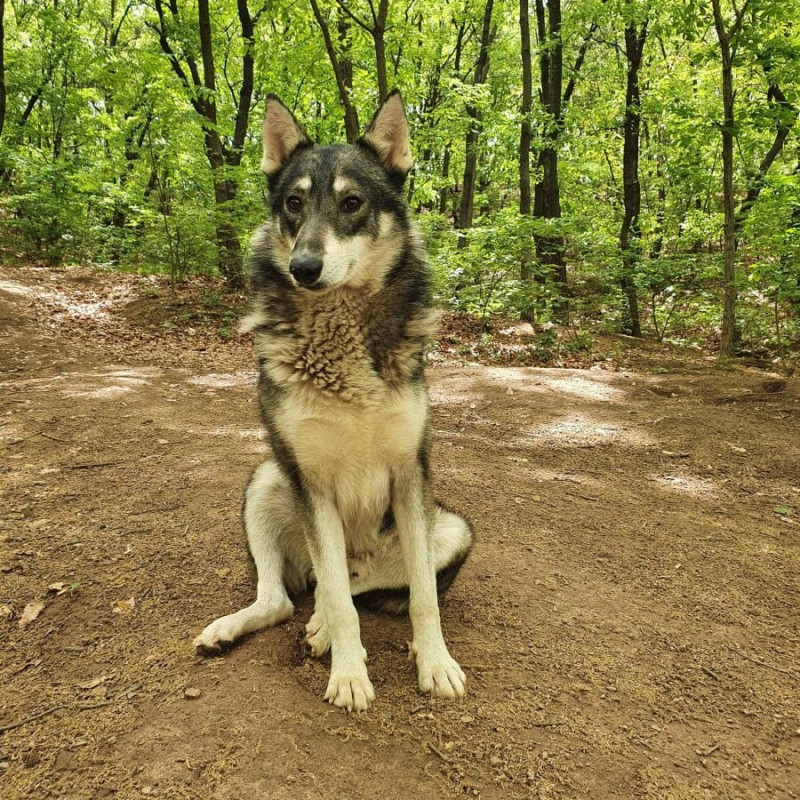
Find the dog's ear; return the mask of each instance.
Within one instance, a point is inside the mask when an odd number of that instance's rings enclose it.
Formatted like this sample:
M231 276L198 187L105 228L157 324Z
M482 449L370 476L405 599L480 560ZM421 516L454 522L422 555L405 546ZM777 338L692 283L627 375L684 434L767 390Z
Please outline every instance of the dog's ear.
M409 129L402 98L399 91L395 89L387 97L376 113L364 134L359 141L373 149L387 170L406 176L413 165L409 137Z
M301 145L308 146L314 144L286 106L274 95L269 94L266 100L266 107L263 125L263 152L261 164L262 171L268 176L272 175L280 170L285 165L296 148Z

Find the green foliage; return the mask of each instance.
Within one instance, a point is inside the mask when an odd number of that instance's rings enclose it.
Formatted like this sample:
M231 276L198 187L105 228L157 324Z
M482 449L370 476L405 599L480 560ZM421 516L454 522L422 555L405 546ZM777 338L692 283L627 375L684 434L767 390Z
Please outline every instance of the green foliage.
M625 104L624 26L631 20L650 25L641 74L642 98L640 172L642 207L635 283L646 333L660 339L713 342L718 336L721 283L721 196L719 59L708 2L657 4L651 0L604 0L563 5L564 81L576 80L558 139L562 218L548 221L519 216L520 52L517 3L496 0L488 82L472 82L484 4L418 0L410 4L391 3L384 40L389 81L404 90L417 163L409 181L409 198L428 242L438 296L444 306L480 317L523 315L540 323L575 314L600 331L618 330L621 314L622 127ZM249 1L256 22L253 42L242 41L238 1L212 3L212 46L216 70L216 91L182 82L161 45L156 2L89 0L21 0L7 5L5 51L8 108L0 143L0 211L3 223L32 253L51 262L92 261L120 268L164 272L174 279L216 271L219 224L230 223L246 249L247 237L265 218L265 185L258 171L260 116L266 92L279 94L318 142L344 138L343 113L320 31L309 6L278 0L265 6ZM739 232L742 347L776 351L787 368L800 348L800 183L796 126L788 136ZM789 4L758 0L741 33L734 64L737 108L735 185L739 201L752 186L780 125L792 125L800 100L800 35ZM350 95L364 128L377 104L376 55L368 6L355 0L346 6L365 26L345 14L335 0L320 0L321 13L333 32L338 58L352 69ZM205 147L210 130L231 144L245 51L256 60L252 110L239 164L211 170ZM164 7L164 31L191 84L190 59L202 70L197 3L181 0ZM452 226L462 187L469 105L480 113L475 227L462 233ZM537 263L534 236L563 236L569 277L567 292ZM542 178L536 158L556 124L533 93L531 184ZM235 188L230 201L215 202L215 190L223 179ZM537 42L534 23L534 76L540 52L553 52L554 41ZM214 106L217 122L212 124L197 111L203 101ZM579 73L572 72L589 28L594 25ZM779 85L788 103L780 103L773 87Z

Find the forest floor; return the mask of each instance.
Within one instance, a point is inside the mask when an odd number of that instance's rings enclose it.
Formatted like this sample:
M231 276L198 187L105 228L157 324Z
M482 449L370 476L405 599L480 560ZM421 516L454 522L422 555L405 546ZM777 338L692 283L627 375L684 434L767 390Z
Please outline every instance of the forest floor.
M175 305L163 284L90 272L1 267L0 277L0 795L14 798L416 798L420 797L697 799L800 797L800 381L740 367L720 370L711 361L644 344L609 344L616 356L587 358L587 370L458 365L444 355L429 369L435 437L434 472L438 497L475 522L477 546L441 608L445 636L468 677L468 697L462 702L433 701L419 694L407 647L409 621L362 612L362 635L377 696L373 710L350 716L322 702L329 666L306 653L302 635L312 604L304 597L287 624L252 635L222 658L198 658L190 642L209 620L249 603L253 596L239 519L243 485L268 448L258 421L250 340L218 335L239 309L228 309L210 326Z

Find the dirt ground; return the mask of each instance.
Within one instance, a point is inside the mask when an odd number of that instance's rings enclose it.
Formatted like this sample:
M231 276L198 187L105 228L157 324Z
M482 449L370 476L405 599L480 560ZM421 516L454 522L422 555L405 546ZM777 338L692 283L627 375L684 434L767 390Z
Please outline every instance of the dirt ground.
M488 798L644 798L681 800L800 797L800 381L739 368L726 371L680 359L602 363L589 370L439 366L429 370L434 419L436 494L475 523L476 548L442 607L444 634L469 678L464 702L433 701L419 694L407 647L409 621L362 612L362 634L378 699L370 713L349 716L322 702L329 663L312 660L301 641L312 604L305 598L288 624L252 635L221 659L195 657L190 641L210 619L248 604L253 596L238 517L244 481L268 449L258 421L249 340L219 340L188 324L179 331L146 330L131 320L142 297L100 275L0 268L0 794L4 798L400 798L469 796Z

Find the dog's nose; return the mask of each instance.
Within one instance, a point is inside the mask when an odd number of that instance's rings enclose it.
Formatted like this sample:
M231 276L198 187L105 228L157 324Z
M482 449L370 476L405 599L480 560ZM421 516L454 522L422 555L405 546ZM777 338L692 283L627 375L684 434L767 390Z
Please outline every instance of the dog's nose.
M299 284L306 286L310 286L317 282L322 271L323 263L322 258L318 255L307 252L302 252L292 255L289 265L289 269L291 274Z

